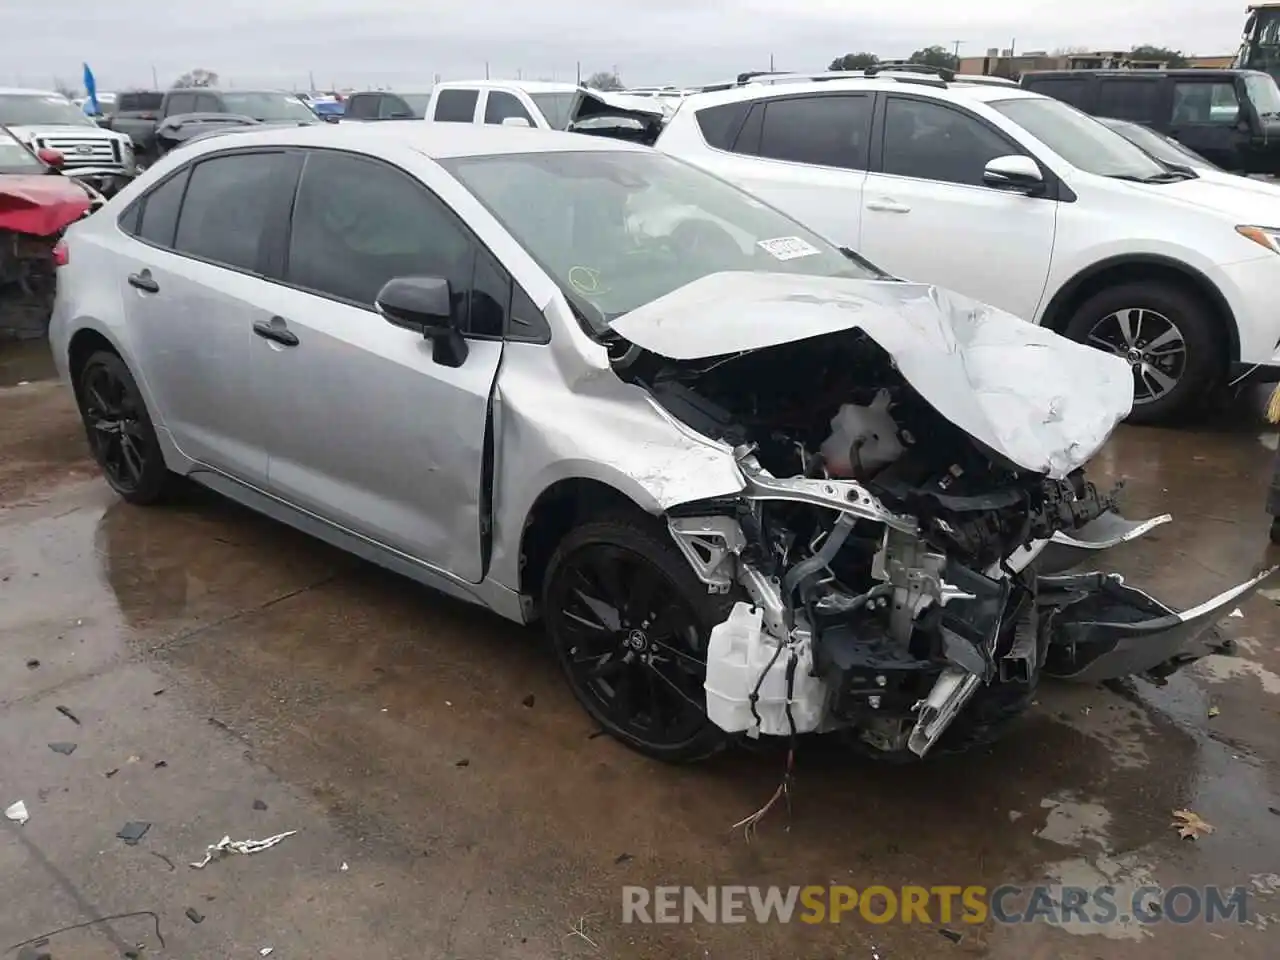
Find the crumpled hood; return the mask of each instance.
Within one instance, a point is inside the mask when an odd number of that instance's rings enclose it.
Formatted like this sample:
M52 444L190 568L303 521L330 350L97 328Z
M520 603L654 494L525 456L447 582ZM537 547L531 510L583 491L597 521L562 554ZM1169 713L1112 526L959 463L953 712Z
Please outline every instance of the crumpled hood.
M999 310L945 290L922 284L728 271L701 278L614 320L611 328L623 338L651 352L675 360L692 360L763 348L858 328L890 354L906 381L946 419L1017 466L1059 480L1092 458L1133 405L1133 380L1124 360L1079 344Z
M92 202L88 193L74 181L62 176L52 175L0 174L0 229L37 236L51 236L78 219L90 208Z

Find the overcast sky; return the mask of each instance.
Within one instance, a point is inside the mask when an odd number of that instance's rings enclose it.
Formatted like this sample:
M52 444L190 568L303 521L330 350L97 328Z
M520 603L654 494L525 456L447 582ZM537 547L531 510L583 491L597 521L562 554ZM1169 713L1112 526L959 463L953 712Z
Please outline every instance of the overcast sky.
M305 88L312 72L318 85L428 87L437 74L448 80L484 76L486 60L493 76L572 79L578 61L584 74L615 67L628 85L711 82L774 63L778 69L821 69L840 53L870 50L884 57L905 56L924 46L960 42L963 56L1015 43L1020 51L1082 45L1092 49L1123 49L1150 42L1204 55L1235 52L1247 0L911 0L892 4L861 0L315 0L0 0L0 83L48 87L56 77L78 85L83 61L90 62L102 91L152 83L153 66L162 86L195 66L217 71L224 83Z

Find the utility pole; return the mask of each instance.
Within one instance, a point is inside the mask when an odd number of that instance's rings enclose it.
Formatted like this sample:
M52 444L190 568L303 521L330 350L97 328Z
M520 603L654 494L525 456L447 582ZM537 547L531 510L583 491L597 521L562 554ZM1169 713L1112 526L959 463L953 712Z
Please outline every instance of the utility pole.
M315 91L316 89L313 71L309 71L309 92Z
M958 67L959 61L959 53L960 47L963 42L962 40L953 40L953 59Z
M158 90L159 88L157 71L154 63L151 67L151 71L153 82L153 90Z
M770 56L769 67L770 73L774 72L775 68L774 56L771 52Z
M522 68L517 68L517 78L518 80L522 80Z
M486 80L490 79L490 73L489 62L485 60L485 78Z
M581 87L581 64L580 60L576 62L576 84Z

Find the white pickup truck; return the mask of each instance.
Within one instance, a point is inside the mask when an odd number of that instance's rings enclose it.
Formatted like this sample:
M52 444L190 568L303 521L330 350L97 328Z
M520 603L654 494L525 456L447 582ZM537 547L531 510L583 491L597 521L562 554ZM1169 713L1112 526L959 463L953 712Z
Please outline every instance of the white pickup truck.
M85 182L106 195L111 195L131 180L138 173L131 141L127 135L103 129L67 98L56 92L15 88L0 88L0 124L34 151L45 149L61 154L63 161L61 169L65 174Z
M429 121L525 126L557 130L578 129L584 124L591 125L599 114L609 114L609 126L614 129L619 110L639 129L650 122L659 129L679 105L679 99L600 91L565 82L494 80L440 82L434 86L425 117Z

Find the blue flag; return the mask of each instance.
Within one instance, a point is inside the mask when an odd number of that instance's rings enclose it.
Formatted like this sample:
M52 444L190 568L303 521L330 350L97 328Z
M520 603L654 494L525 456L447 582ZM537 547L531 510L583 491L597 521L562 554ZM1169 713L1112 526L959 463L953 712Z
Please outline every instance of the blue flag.
M83 65L83 82L88 100L95 115L102 113L97 97L96 82L92 71L86 61Z

